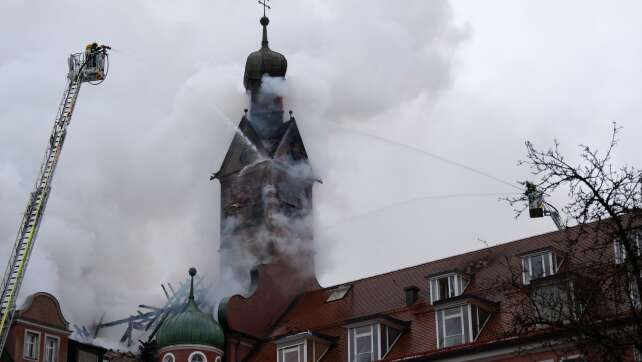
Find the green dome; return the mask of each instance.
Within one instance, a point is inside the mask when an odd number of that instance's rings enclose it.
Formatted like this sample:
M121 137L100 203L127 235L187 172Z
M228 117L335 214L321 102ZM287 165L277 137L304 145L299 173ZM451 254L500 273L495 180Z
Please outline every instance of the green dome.
M166 319L158 331L156 339L159 347L161 348L174 345L185 344L205 345L220 348L224 348L224 334L222 329L210 314L205 313L200 310L196 304L193 295L193 290L191 290L189 299L182 311ZM190 270L190 275L194 275L195 271Z

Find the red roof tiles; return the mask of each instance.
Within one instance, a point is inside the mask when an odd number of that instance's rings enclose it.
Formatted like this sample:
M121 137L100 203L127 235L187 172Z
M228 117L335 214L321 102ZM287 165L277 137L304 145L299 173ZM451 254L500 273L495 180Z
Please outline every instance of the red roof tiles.
M437 349L435 310L430 303L428 287L428 276L456 271L469 273L472 277L464 293L499 302L506 297L496 288L498 280L505 280L509 265L519 270L520 261L518 255L531 251L546 248L559 248L568 231L549 233L487 248L350 282L351 289L342 299L326 303L328 295L336 286L306 292L298 297L265 337L267 341L258 346L250 355L249 361L274 361L276 357L276 345L269 340L277 337L309 330L317 333L337 337L337 341L323 360L328 361L347 360L348 353L346 324L356 318L382 314L411 323L385 359L393 359L415 354L424 354ZM509 317L500 312L493 314L473 345L487 344L503 337ZM405 304L404 287L415 286L420 288L417 303L409 306ZM467 348L463 345L456 348Z

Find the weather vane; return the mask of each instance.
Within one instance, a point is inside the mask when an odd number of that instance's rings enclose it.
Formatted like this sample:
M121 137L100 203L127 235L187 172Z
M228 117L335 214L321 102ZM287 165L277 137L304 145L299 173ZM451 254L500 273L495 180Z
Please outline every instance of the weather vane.
M258 0L258 3L261 5L263 5L264 14L264 18L266 15L266 9L271 9L271 8L268 4L270 0Z

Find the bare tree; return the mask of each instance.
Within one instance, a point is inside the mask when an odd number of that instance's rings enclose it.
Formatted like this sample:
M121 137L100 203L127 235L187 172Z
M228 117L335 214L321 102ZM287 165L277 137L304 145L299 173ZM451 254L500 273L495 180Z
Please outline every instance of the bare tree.
M580 144L580 157L578 163L571 163L561 152L557 140L552 148L541 152L530 142L526 142L527 156L518 164L530 168L536 181L524 183L527 189L526 194L508 200L518 216L526 210L537 213L537 208L552 210L544 201L544 197L560 191L566 192L569 200L561 210L565 221L555 220L563 231L550 235L554 245L551 272L530 275L524 257L506 260L508 279L501 281L507 297L503 309L510 319L511 334L525 337L548 336L551 349L563 350L564 346L580 351L596 360L619 361L631 356L635 348L642 351L642 317L640 293L642 287L640 249L642 242L642 171L632 166L615 167L612 163L612 153L616 147L621 128L613 124L612 136L605 152Z

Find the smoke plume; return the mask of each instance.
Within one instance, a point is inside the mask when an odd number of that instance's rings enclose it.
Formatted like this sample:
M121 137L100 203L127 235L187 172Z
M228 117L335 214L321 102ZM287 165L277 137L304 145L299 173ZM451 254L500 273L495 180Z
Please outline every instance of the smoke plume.
M67 319L79 324L90 324L104 312L106 321L132 314L139 303L161 304L160 282L183 280L189 267L196 266L204 277L216 278L219 262L219 186L208 178L219 167L247 103L242 84L245 56L260 46L259 10L253 2L195 0L181 7L168 0L113 1L107 2L71 0L44 2L7 0L0 4L0 184L0 255L8 256L66 80L66 56L94 40L112 46L109 78L98 87L83 85L21 296L43 289L58 296ZM557 105L571 93L594 105L584 90L597 89L577 77L573 86L556 93L542 85L560 74L518 72L522 77L502 76L512 66L487 58L505 48L504 44L479 46L474 37L488 40L487 22L472 15L486 13L458 4L467 19L480 20L480 33L456 20L450 1L367 2L283 0L275 4L268 30L271 48L288 56L286 110L294 110L315 174L324 184L315 186L314 215L318 276L325 286L481 247L478 236L497 242L551 228L548 224L511 223L512 211L486 194L516 190L418 152L416 148L433 151L514 181L529 175L515 173L514 162L522 152L523 138L531 135L548 140L569 128L555 128L562 117L578 127L586 113L575 114ZM522 50L529 63L570 48L562 45L554 51L524 38L508 44ZM591 50L577 55L587 67L594 65ZM594 125L616 113L602 108ZM514 32L507 27L495 34L502 39ZM538 54L529 53L522 43L538 46ZM637 66L640 58L637 52L627 59ZM529 17L510 29L527 27ZM566 75L563 59L554 63ZM487 14L494 22L502 11ZM532 22L533 29L543 29L542 22ZM586 11L599 11L582 3ZM564 12L575 20L575 11ZM461 197L462 192L481 196ZM554 68L539 62L543 70Z

